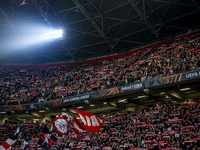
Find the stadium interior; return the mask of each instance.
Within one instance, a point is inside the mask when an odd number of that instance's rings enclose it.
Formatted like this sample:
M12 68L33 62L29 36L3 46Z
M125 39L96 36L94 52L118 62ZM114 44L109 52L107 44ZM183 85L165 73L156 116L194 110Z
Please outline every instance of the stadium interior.
M52 134L59 139L50 149L60 150L81 149L95 150L99 149L106 150L136 150L151 149L156 150L160 149L173 150L200 150L200 41L200 1L196 0L0 0L0 42L1 46L0 57L0 145L17 131L17 125L21 123L23 133L29 143L28 149L42 149L38 142L45 123L50 129L52 122L50 115L58 116L64 112L71 116L76 116L80 122L84 123L76 109L93 114L105 120L100 132L90 132L85 130L81 134L82 138L78 140L74 128L74 121L70 121L67 136L59 137L53 128ZM17 140L11 148L17 150L26 149L21 146L22 141Z

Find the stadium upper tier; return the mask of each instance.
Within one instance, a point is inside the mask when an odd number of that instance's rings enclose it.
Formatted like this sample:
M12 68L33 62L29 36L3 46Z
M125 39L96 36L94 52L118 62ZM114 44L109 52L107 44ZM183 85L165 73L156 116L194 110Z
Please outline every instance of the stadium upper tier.
M13 105L39 102L43 101L47 101L65 98L71 96L102 89L104 89L136 82L144 81L155 77L159 77L198 69L200 65L200 42L199 35L194 35L184 39L176 40L174 43L166 44L156 48L151 48L140 51L129 56L113 60L101 61L94 64L84 64L80 66L71 67L65 66L43 69L45 70L27 69L18 70L4 69L0 69L0 105Z

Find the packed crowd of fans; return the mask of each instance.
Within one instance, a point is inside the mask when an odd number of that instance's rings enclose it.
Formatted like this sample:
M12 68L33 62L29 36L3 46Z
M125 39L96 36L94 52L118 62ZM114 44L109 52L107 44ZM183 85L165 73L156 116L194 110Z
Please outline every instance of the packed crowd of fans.
M60 137L56 135L56 131L54 134L58 139L57 143L51 149L63 150L72 149L85 149L92 150L96 149L109 150L124 150L131 149L135 150L150 149L156 150L160 149L193 150L198 150L200 147L200 102L193 102L180 105L181 104L171 105L165 105L157 106L151 109L147 110L145 109L133 112L121 112L109 113L98 115L101 117L105 118L105 122L101 129L101 132L97 133L87 132L82 132L82 139L77 140L76 134L74 133L73 124L73 120L70 124L69 133L67 136ZM30 124L23 124L22 130L24 134L27 138L30 143L29 146L33 149L40 149L40 147L37 143L42 130L43 130L44 124ZM0 141L2 142L6 140L10 135L14 134L10 131L14 131L18 125L8 124L9 125L1 125L0 135ZM13 147L16 148L22 147L20 141L17 141ZM50 127L50 124L47 125Z
M198 69L200 65L200 42L199 35L195 35L184 39L177 40L173 43L167 45L165 44L160 47L155 48L151 48L135 53L128 57L123 57L117 60L101 61L95 64L83 64L82 66L68 67L65 66L53 68L49 68L42 70L28 69L16 70L0 69L0 105L13 105L47 101L65 98L72 95L80 94L92 91L99 90L135 82L142 81L156 77L164 76L190 70Z

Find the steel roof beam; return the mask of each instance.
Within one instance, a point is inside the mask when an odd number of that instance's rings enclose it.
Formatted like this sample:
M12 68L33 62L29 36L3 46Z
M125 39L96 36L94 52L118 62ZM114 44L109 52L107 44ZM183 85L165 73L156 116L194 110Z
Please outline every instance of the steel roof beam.
M192 0L192 1L194 5L197 9L200 13L200 2L196 0Z
M74 7L68 8L57 12L58 14L61 13L69 11L72 11L76 9L77 7L76 6ZM91 3L89 2L84 4L82 5L84 6L86 6Z
M177 5L190 6L192 7L194 5L188 4L177 2L180 0L173 0L173 3ZM151 1L162 3L170 4L171 2L172 1L166 0L167 1L161 0L148 0Z
M97 11L102 17L101 20L102 18L102 32L103 30L103 23L104 21L107 25L109 29L107 32L111 30L112 30L115 35L115 36L118 38L114 40L118 40L113 44L113 48L118 44L116 43L121 42L123 45L125 49L127 49L126 45L121 41L119 36L114 30L108 22L100 11L92 1L92 3L93 5ZM104 55L105 50L103 53Z
M95 34L91 34L97 31L96 30L94 31L87 32L81 31L75 29L69 28L66 29L73 31L80 33L81 34L76 34L72 36L74 37L84 35L85 35L85 34L94 36L98 37L102 37L102 36L98 34L99 35Z
M173 34L172 33L163 21L160 17L155 10L148 1L147 2L151 8L158 18L162 24L161 26L161 28L163 24L172 36ZM170 4L171 6L171 3ZM159 27L159 29L160 29L160 28Z
M100 54L95 52L82 49L80 50L87 53L96 54L94 55L98 55Z
M3 8L0 6L0 10L3 15L12 29L16 36L18 36L14 27L14 25L8 16L8 13L12 12L13 13L14 13L14 9L13 8L9 8L12 9L8 12L5 12Z
M192 11L183 15L170 19L164 22L165 23L167 23L175 20L186 16L189 15L193 14L194 13L198 12L198 10L193 10L195 11Z
M102 14L105 14L117 9L126 5L130 3L128 2L126 2L122 4L113 8L108 10L109 11L107 11Z
M62 21L55 10L52 6L48 1L49 0L44 0L44 2L40 4L39 3L35 3L34 5L39 12L47 23L51 29L55 28L51 25L54 25L52 24L51 19L55 18L53 17L57 17L57 18L59 22L58 21L58 25L61 25L62 23ZM49 12L52 11L54 12L50 14ZM51 16L52 18L50 18Z
M113 49L113 45L112 44L109 40L105 35L103 31L104 30L100 28L90 15L86 10L83 5L78 1L80 0L72 0L73 2L81 11L91 23L96 29L102 37L107 43L111 49L112 50Z
M44 3L43 6L41 6L37 3L34 4L34 5L39 12L47 23L52 30L53 28L47 16L48 12L46 12L43 10L44 5L46 5L48 6L46 7L50 7L48 5L45 1L45 4Z
M88 20L87 18L86 19L78 20L64 25L69 25L81 22ZM135 18L139 17L139 15L134 16L132 17L127 20L128 22L130 21L133 22L131 20ZM167 6L169 4L164 4L166 5L163 5L159 7L155 8L155 10L162 8L163 6ZM153 13L152 9L151 11L147 11L146 13ZM106 18L111 19L111 17L104 16L106 17L103 18ZM104 12L102 12L102 15L106 15L106 13ZM115 20L119 19L120 18L112 18ZM92 18L96 18L98 17L94 17ZM146 20L148 18L147 16ZM128 3L130 4L129 1ZM85 6L84 4L83 6ZM135 20L134 22L136 22ZM140 21L139 23L141 23ZM119 20L119 21L120 21L121 20ZM122 22L123 24L123 21ZM144 23L145 23L145 22L144 21Z
M21 19L17 13L14 7L13 6L3 5L5 4L0 4L0 12L2 13L8 24L11 28L14 33L14 35L16 36L12 37L11 41L16 41L16 39L20 39L20 35L19 32L17 32L16 27L16 26L19 22L21 24L18 26L23 26ZM22 47L24 46L19 42L20 43L16 43L18 44ZM24 48L19 49L21 50ZM19 31L19 28L18 29Z
M71 48L71 50L75 50L84 48L93 46L103 44L107 42L105 41L100 41L102 42L94 43L90 44L81 46L77 48ZM48 49L44 51L38 52L41 53L52 52L61 51L65 51L69 49L66 48L62 48L64 49L57 49L53 50L49 49L51 50Z
M138 2L137 4L134 0L128 0L129 2L139 15L151 30L156 36L157 32L156 30L146 18L144 12L143 14L142 10L139 10L141 9L137 6ZM145 2L144 0L143 3Z

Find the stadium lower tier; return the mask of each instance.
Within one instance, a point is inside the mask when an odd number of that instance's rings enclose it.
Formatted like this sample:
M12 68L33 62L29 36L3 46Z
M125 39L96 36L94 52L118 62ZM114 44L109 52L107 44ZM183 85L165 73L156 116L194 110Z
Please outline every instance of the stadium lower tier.
M200 149L200 102L191 102L189 103L170 105L169 106L165 105L157 106L150 110L144 109L138 111L132 112L124 112L106 113L97 116L104 118L105 120L100 132L98 133L83 131L81 136L77 137L76 133L74 131L74 125L73 121L70 122L67 136L63 136L61 137L56 134L55 130L52 131L53 135L59 140L50 148L53 149L63 150L72 149L85 149L92 150L96 149L109 150L125 150L129 149L136 150L148 149L157 150L159 149L196 150ZM44 124L35 123L37 124L25 123L27 124L22 124L22 131L27 140L29 144L30 149L42 149L38 143L41 133L44 127ZM17 124L13 124L4 124L0 126L0 140L1 144L13 134L17 128ZM17 150L21 148L21 142L18 140L12 147ZM52 126L49 123L47 126L48 127Z

